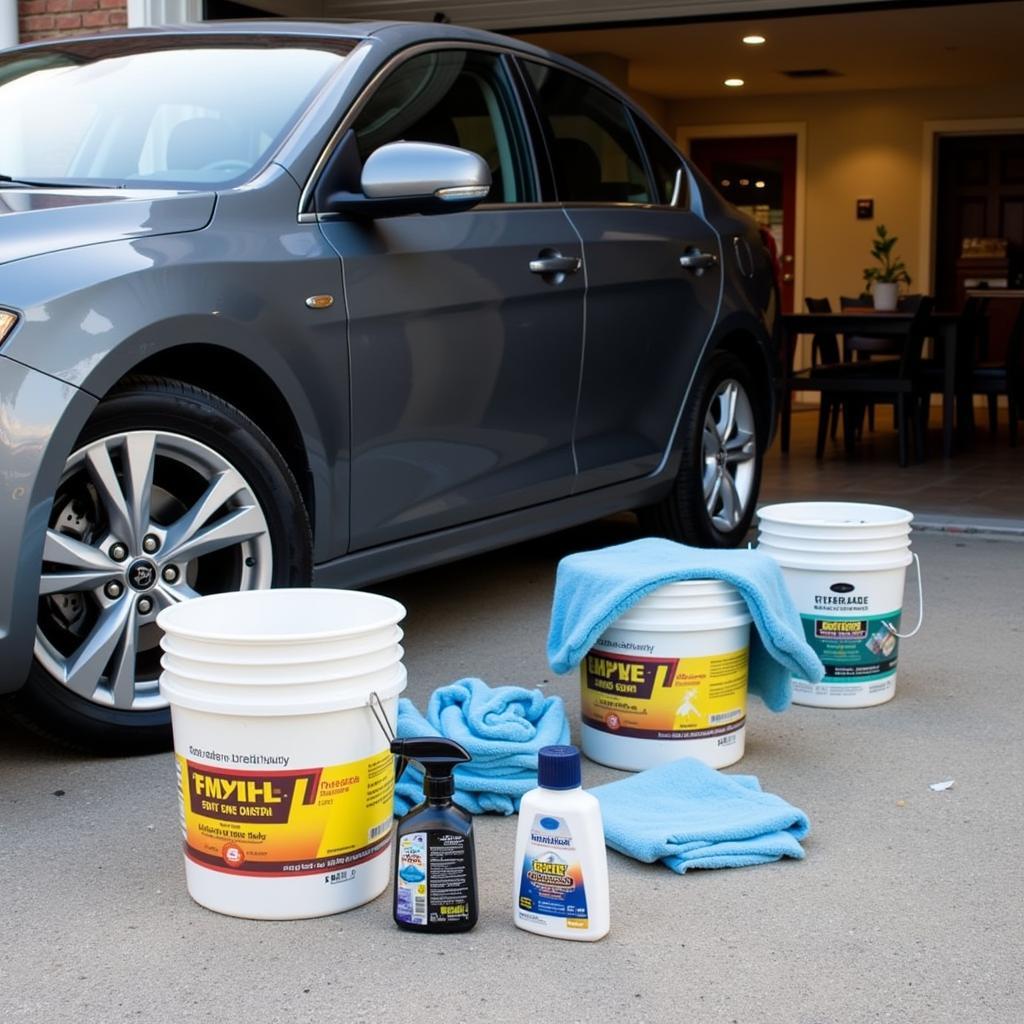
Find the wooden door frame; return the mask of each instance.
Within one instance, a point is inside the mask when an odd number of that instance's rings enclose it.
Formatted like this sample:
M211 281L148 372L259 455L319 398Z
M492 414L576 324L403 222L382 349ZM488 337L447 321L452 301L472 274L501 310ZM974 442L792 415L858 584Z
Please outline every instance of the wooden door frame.
M1024 134L1024 117L986 118L934 121L926 121L923 125L921 172L920 243L918 261L920 279L928 285L924 290L931 294L935 293L935 243L938 214L938 172L939 138L949 136Z
M758 123L679 126L676 131L676 142L689 158L692 140L764 137L796 137L796 166L794 226L794 289L793 294L794 310L799 312L803 308L805 263L806 168L806 122L766 122Z

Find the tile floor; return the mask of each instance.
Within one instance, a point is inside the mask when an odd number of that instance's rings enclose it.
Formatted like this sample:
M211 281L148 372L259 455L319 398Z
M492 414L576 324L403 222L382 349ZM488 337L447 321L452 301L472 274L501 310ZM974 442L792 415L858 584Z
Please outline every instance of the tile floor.
M914 512L918 524L940 526L993 527L1024 532L1024 438L1016 448L1010 448L1004 410L999 433L994 439L987 430L987 410L976 410L977 429L972 445L959 445L950 460L942 459L939 409L933 410L928 440L926 461L900 469L897 460L897 441L888 407L877 409L875 432L865 432L852 459L845 458L841 427L836 441L828 441L824 458L819 462L814 456L818 409L808 408L793 412L790 453L782 455L777 438L766 459L760 502L807 500L851 500L898 505Z

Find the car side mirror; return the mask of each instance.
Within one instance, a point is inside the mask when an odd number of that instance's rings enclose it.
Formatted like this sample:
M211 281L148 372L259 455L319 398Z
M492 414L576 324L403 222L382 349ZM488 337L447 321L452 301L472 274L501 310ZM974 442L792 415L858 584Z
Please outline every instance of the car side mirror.
M431 215L469 209L487 197L491 187L491 174L487 163L477 154L460 148L432 143L398 141L381 146L370 155L361 170L360 193L334 192L326 200L327 211L368 218L387 217L415 213Z

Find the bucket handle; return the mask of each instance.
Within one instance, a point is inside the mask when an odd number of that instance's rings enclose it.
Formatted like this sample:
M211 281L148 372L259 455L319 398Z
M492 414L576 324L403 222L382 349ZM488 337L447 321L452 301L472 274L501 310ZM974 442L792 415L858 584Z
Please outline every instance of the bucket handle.
M396 739L395 731L388 719L387 714L376 691L371 691L367 703L379 726L389 743ZM394 777L396 785L404 772L407 765L407 758L403 756L396 756L394 760Z
M917 624L911 632L904 634L899 633L891 623L883 620L882 624L889 632L893 636L899 639L907 639L913 637L920 629L923 623L924 614L923 591L923 587L919 557L915 551L913 558L916 568L918 591L919 616Z

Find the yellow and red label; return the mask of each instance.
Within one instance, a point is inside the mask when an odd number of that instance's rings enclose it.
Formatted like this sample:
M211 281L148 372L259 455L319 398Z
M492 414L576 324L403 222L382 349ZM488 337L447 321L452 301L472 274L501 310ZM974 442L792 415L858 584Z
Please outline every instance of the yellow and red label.
M391 753L384 751L369 758L341 765L284 771L237 771L176 756L182 806L185 856L206 867L235 874L280 877L341 871L376 857L388 849L391 831L394 776Z
M591 727L611 734L635 738L692 740L724 735L739 730L745 723L746 697L748 673L748 648L707 656L685 658L641 657L593 648L581 664L581 697L583 722Z

